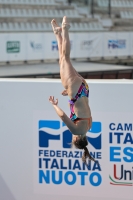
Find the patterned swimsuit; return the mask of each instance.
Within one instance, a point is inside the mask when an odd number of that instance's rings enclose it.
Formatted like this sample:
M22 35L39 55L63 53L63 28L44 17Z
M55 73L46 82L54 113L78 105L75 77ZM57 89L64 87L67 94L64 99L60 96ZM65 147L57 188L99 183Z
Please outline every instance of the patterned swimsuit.
M80 98L85 96L86 97L90 96L89 95L89 88L87 83L83 80L83 81L77 93L74 98L73 98L70 100L69 101L71 114L70 117L71 120L75 122L80 120L87 119L85 118L78 118L74 112L74 105L76 101Z

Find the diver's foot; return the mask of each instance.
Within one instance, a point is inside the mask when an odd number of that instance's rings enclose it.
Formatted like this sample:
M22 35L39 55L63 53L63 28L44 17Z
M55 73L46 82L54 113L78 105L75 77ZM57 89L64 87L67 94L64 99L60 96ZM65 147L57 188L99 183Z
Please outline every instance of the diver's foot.
M54 34L61 34L62 28L58 26L58 25L55 19L54 18L51 22L51 23L53 30Z
M66 16L64 16L63 19L62 24L62 28L68 30L70 29L70 24L69 24Z

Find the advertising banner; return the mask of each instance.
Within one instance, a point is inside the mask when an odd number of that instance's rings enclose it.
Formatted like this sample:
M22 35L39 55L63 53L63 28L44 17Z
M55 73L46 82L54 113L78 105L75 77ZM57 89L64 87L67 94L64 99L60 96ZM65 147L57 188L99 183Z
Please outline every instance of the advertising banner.
M120 198L125 198L126 200L126 191L131 191L133 186L133 170L132 166L133 162L133 129L132 118L133 114L128 113L124 113L127 118L128 116L128 120L125 120L125 117L123 116L120 117L120 113L115 113L115 117L113 113L111 113L108 118L109 124L106 121L106 124L108 124L108 128L104 130L107 132L109 144L108 143L109 157L109 166L108 170L109 176L109 181L110 187L107 189L111 188L115 195L115 193L116 187L120 192L121 190ZM113 116L114 118L116 120L113 120ZM116 196L114 195L113 195L111 196Z
M91 94L89 98L93 121L91 129L86 134L89 143L87 147L91 155L95 158L96 162L87 159L86 166L82 161L83 150L77 149L72 146L72 135L66 126L57 115L53 107L48 100L50 95L52 95L59 100L59 107L69 116L70 112L66 105L68 105L68 98L60 95L63 88L60 80L47 80L35 81L2 79L0 83L1 98L0 99L0 119L1 123L0 130L0 158L1 162L0 167L0 199L23 200L41 200L45 199L54 200L81 200L82 197L85 200L132 200L133 190L133 105L132 107L133 97L131 92L133 89L133 81L95 81L87 80Z
M130 56L132 56L133 58L133 32L130 32Z
M9 59L9 61L22 61L26 60L26 34L22 33L10 33L9 35L8 33L8 38L9 39L5 40L6 50L6 54L8 55Z
M91 49L92 45L92 41L89 37L89 34L87 33L75 33L75 38L74 36L75 40L74 38L75 42L74 48L75 50L75 58L88 58L89 56L89 50Z
M41 33L27 33L26 36L26 41L27 39L26 46L27 56L27 60L44 60L44 41L43 34Z
M44 58L47 59L57 59L59 58L58 47L57 41L55 36L54 33L43 33L44 43Z
M103 33L89 33L90 48L88 49L89 57L91 58L95 57L99 58L103 57L103 42L104 38L103 37Z
M92 130L87 133L88 140L90 141L89 148L91 152L97 161L96 163L91 161L87 162L88 168L82 161L83 150L76 149L71 147L72 135L64 123L59 120L55 113L46 112L44 113L35 113L34 124L37 126L34 126L34 142L35 140L34 148L35 146L34 153L34 171L34 188L36 193L45 194L50 194L51 190L54 195L70 195L68 191L71 186L71 195L74 196L76 195L81 196L88 196L90 193L91 197L97 188L102 188L103 184L103 180L102 151L102 125L100 121L93 122ZM94 196L99 195L97 192L97 195L95 193ZM52 114L52 118L50 117Z
M117 42L116 40L117 44L117 53L118 57L127 56L131 55L130 54L130 33L128 32L117 32Z
M6 41L10 40L9 39L9 34L4 33L2 34L1 32L0 37L0 48L1 46L0 51L0 61L2 62L6 61L5 62L9 61L9 54L7 54L7 48Z
M133 32L115 32L93 33L70 33L70 39L71 51L70 56L72 59L77 58L102 58L100 57L108 58L121 57L133 56ZM1 41L0 42L1 46L1 50L0 61L15 61L36 60L59 59L58 46L56 38L54 34L45 32L47 33L16 33L0 34Z
M50 195L52 190L52 195L68 195L82 197L90 197L104 199L112 198L113 200L118 198L127 199L126 191L132 193L133 181L133 173L132 169L133 157L133 129L131 121L132 121L133 114L128 113L124 113L124 117L120 117L121 113L116 113L106 112L102 114L93 112L93 119L94 119L91 130L86 134L89 142L88 148L92 156L95 158L96 162L91 161L87 161L87 167L82 161L83 150L75 149L71 147L72 135L67 128L58 118L54 113L48 112L42 112L38 113L36 112L34 116L34 136L35 136L34 141L34 188L36 193L39 194ZM125 116L129 118L125 123ZM70 186L72 192L68 193ZM100 192L105 190L107 192ZM131 198L130 194L128 197ZM100 114L101 116L99 121Z
M75 50L76 50L75 46L76 42L77 42L75 33L69 33L70 42L71 48L70 52L70 56L72 59L75 58Z
M118 49L119 47L117 39L117 33L113 32L104 32L103 35L103 45L104 49L103 47L104 51L103 49L104 54L103 57L116 57L118 54Z

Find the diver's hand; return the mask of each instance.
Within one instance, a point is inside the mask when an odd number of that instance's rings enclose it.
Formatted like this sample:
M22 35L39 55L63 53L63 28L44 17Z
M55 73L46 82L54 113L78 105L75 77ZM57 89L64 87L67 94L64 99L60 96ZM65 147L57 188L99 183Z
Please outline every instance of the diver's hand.
M54 100L54 96L50 96L49 98L49 102L53 105L58 105L58 99Z

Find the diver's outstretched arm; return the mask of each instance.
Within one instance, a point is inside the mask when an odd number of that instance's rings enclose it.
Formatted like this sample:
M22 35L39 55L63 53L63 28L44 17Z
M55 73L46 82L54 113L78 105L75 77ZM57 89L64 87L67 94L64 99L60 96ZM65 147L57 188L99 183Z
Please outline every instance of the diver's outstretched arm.
M62 109L58 107L58 99L54 100L54 97L52 96L50 96L49 100L50 102L53 106L57 114L66 125L70 131L73 135L81 135L82 132L83 134L83 129L81 125L79 124L74 124L71 120L65 113Z

